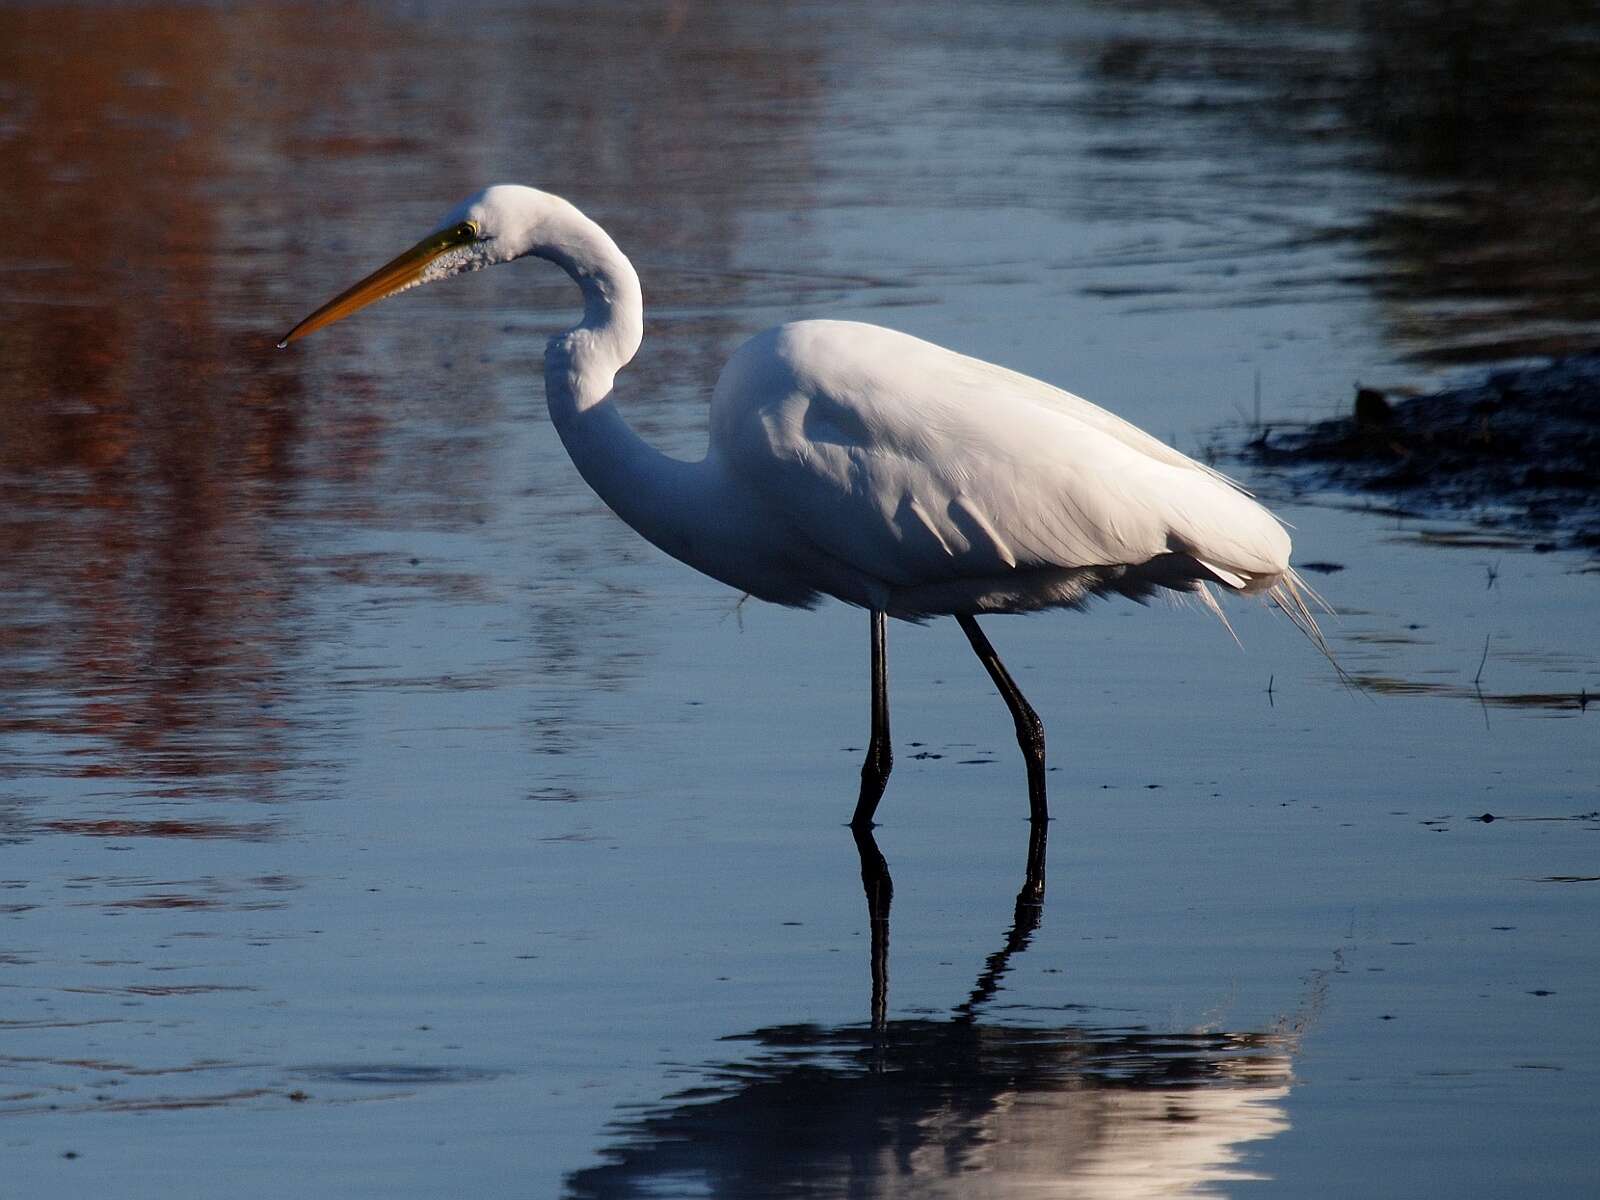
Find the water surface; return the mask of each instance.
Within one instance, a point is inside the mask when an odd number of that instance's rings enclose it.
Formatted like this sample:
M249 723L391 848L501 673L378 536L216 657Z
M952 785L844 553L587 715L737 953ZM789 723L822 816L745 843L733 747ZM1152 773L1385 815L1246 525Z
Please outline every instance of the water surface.
M5 6L0 17L0 822L0 1144L19 1195L260 1195L300 1178L334 1195L628 1195L1583 1194L1597 1181L1588 1125L1598 1084L1594 571L1586 560L1337 498L1278 505L1339 616L1329 634L1358 694L1267 610L1230 609L1243 650L1201 612L1124 604L992 624L991 635L1050 727L1054 814L1043 908L1016 905L1028 858L1025 790L1008 720L952 623L890 631L897 769L879 816L895 901L875 922L847 830L866 721L866 618L836 605L808 615L751 605L650 550L587 493L543 417L542 340L575 312L570 284L533 263L408 295L280 354L282 331L487 181L520 180L565 193L608 227L642 270L647 341L619 384L630 419L667 451L697 455L715 371L745 335L797 314L873 319L1035 373L1100 401L1193 452L1227 421L1324 416L1348 403L1353 381L1423 387L1455 369L1584 345L1595 320L1593 27L1566 6L1333 5L1314 20L1271 5L881 6Z

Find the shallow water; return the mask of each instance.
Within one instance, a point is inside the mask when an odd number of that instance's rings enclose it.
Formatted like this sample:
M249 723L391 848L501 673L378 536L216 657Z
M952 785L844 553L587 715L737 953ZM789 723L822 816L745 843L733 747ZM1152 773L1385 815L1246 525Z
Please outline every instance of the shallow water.
M697 454L716 367L749 332L801 313L871 318L1060 382L1194 451L1225 421L1335 412L1355 381L1424 386L1440 368L1580 345L1594 322L1592 47L1563 9L1464 25L1425 5L1335 7L1314 27L1264 8L1156 5L701 7L11 7L0 10L0 556L0 1145L17 1195L260 1195L294 1178L336 1195L1584 1194L1595 1186L1597 771L1593 564L1342 499L1278 505L1339 616L1329 633L1357 693L1265 609L1231 607L1242 650L1200 612L1129 606L992 623L991 635L1050 727L1054 813L1043 909L1016 903L1029 855L1025 792L1008 720L951 622L890 631L897 769L879 819L894 901L875 923L847 829L866 723L866 620L836 605L808 615L748 604L643 545L584 489L544 419L538 360L574 297L536 264L406 296L280 354L277 336L485 181L516 178L564 192L611 229L645 277L647 343L620 383L630 416L664 449ZM1458 112L1459 83L1496 98L1488 121Z

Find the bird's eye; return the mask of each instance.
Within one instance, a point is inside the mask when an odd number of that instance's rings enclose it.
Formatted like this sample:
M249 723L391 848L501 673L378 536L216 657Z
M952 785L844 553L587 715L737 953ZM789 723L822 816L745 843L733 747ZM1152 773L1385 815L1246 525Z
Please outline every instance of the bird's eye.
M465 241L473 241L478 239L480 230L478 224L472 221L463 221L456 227L455 232L458 237Z

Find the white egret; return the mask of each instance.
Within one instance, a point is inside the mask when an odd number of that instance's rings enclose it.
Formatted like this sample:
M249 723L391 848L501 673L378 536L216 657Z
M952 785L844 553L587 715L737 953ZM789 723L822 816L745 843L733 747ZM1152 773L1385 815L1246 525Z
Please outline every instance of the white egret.
M1026 762L1032 820L1046 820L1044 727L976 622L980 614L1081 606L1089 597L1116 593L1140 600L1159 589L1193 593L1221 617L1207 586L1269 597L1325 651L1279 521L1235 484L1122 419L1046 383L883 327L847 321L805 320L758 333L733 354L712 392L708 453L697 463L667 457L639 438L611 398L614 374L632 359L642 338L642 296L637 272L605 231L564 199L532 188L501 184L467 199L421 242L314 312L290 331L281 346L407 288L531 255L555 262L578 283L584 302L583 320L547 343L544 378L550 418L582 476L622 519L669 555L745 593L777 604L808 607L829 595L870 612L872 729L852 826L869 827L891 770L884 619L954 615L1011 711Z

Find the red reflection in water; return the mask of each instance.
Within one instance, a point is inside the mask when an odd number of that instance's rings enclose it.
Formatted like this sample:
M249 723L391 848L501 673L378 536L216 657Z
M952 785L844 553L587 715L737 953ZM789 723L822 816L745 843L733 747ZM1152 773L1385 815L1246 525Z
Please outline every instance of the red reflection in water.
M7 170L0 187L0 554L9 575L0 597L0 728L23 749L0 761L0 780L54 777L156 781L164 798L273 797L329 726L292 715L307 690L304 662L328 634L307 624L312 589L396 581L393 563L348 580L321 568L359 558L317 546L318 526L479 523L496 501L488 465L500 412L479 340L502 335L496 326L442 342L455 355L449 406L403 385L417 355L437 374L438 346L406 342L362 359L278 354L272 343L292 316L365 263L347 251L366 216L403 235L484 178L478 158L537 171L527 149L556 139L568 148L563 170L631 243L668 256L690 246L732 255L739 209L764 188L792 203L814 172L795 133L812 125L819 53L808 25L746 25L736 7L640 14L636 20L596 22L589 13L483 9L468 23L370 9L261 6L25 8L8 12L0 52ZM713 379L729 317L698 315L696 338L668 340L634 379L646 395L661 378ZM708 277L703 256L698 276L653 278L653 301L704 315L729 301L727 280ZM72 831L96 836L266 836L267 829L183 823ZM521 63L545 55L590 63L590 86L573 90L562 73L525 72ZM442 603L478 594L475 576L410 573ZM714 135L737 110L750 137L731 150ZM650 104L617 103L649 81ZM536 387L536 352L522 366Z
M9 267L0 299L4 379L0 411L0 550L14 581L0 593L0 686L17 701L0 718L7 734L65 734L93 741L0 772L201 779L223 774L259 777L282 766L281 721L269 714L291 581L271 544L266 518L292 485L293 381L250 370L250 342L216 300L230 270L218 206L211 191L238 106L217 69L234 54L217 14L201 10L24 9L10 13L0 71L16 101L9 129L7 182L0 192L0 262Z

